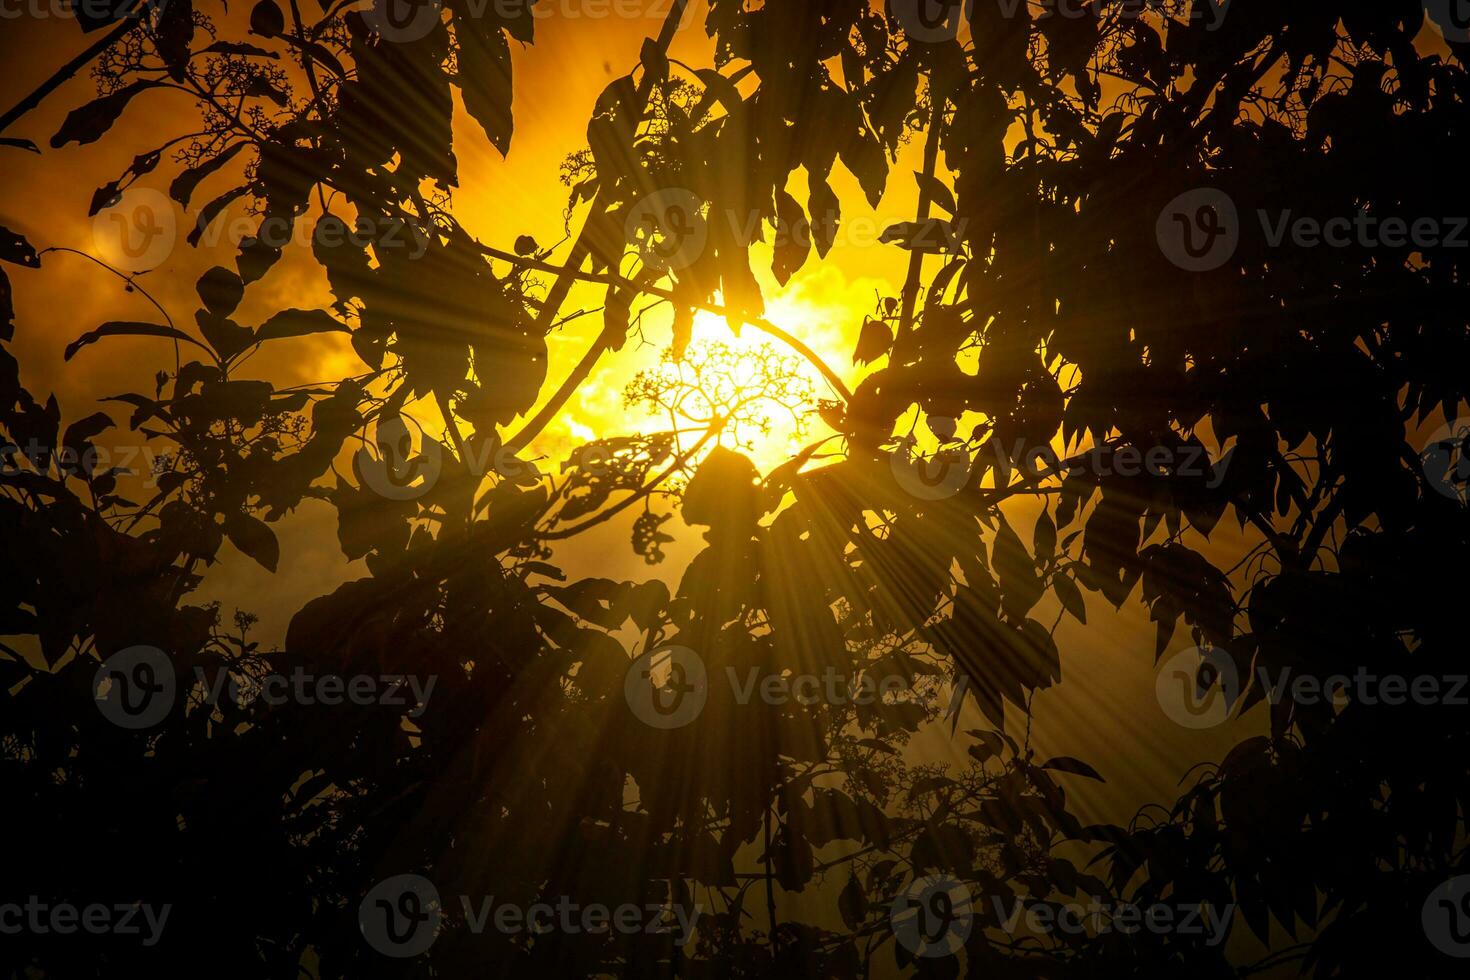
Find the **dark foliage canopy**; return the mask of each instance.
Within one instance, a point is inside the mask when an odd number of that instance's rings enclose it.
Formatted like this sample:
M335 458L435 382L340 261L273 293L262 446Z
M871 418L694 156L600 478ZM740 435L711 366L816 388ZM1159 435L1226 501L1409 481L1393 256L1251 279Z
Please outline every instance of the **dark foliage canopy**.
M96 100L70 111L50 147L104 140L115 121L167 90L193 94L206 135L164 134L95 195L93 213L156 170L203 229L236 201L258 211L262 230L200 281L194 323L109 321L66 348L80 360L124 335L172 340L178 355L148 391L119 394L90 416L26 390L14 355L0 347L0 425L12 443L0 490L7 577L0 684L6 894L174 906L166 940L150 948L91 935L4 937L6 967L54 976L375 976L871 976L977 977L1236 976L1279 962L1320 977L1351 975L1387 947L1405 976L1450 974L1419 922L1424 895L1466 868L1467 708L1271 701L1249 684L1235 709L1255 733L1183 777L1180 796L1122 826L1084 824L1068 809L1068 784L1102 777L1086 761L1037 758L1024 734L1032 693L1063 681L1055 627L1036 618L1045 600L1085 623L1088 605L1146 603L1162 657L1180 626L1238 675L1464 674L1460 612L1470 513L1421 437L1464 410L1470 354L1470 250L1448 243L1295 248L1253 216L1469 216L1470 83L1461 45L1432 34L1419 0L1242 0L1161 4L1040 5L974 0L958 38L906 32L902 10L861 0L712 0L705 23L717 55L708 67L670 63L668 26L593 105L571 207L584 223L567 253L475 239L455 219L456 140L513 145L512 46L534 43L530 8L449 0L411 40L352 10L127 3L83 21L89 39L111 32ZM749 243L715 220L697 260L677 270L638 261L628 219L652 193L691 192L707 212L759 215L781 281L828 254L843 220L842 167L872 204L909 175L892 162L909 140L926 147L916 219L886 236L912 256L910 283L863 326L857 354L875 367L821 411L842 447L762 473L740 453L666 433L611 435L546 479L488 474L473 461L524 449L628 333L640 298L672 303L676 361L701 308L769 332ZM943 704L743 704L719 683L691 726L662 732L630 715L624 695L631 636L637 652L672 643L698 651L709 671L864 674L957 680L991 727L963 732L967 767L918 765L902 750ZM446 896L702 905L698 940L680 949L667 934L532 936L474 929L451 900L433 948L415 959L386 959L362 940L358 906L377 881L422 873ZM192 594L226 541L270 571L286 559L272 526L301 506L333 514L342 551L370 572L296 610L282 649L264 649ZM1082 897L1235 907L1254 956L1186 934L1008 937L989 900L1046 906ZM705 531L703 548L677 582L568 579L550 546L638 505L633 548L658 563L663 481L683 474L682 517ZM210 682L294 671L436 676L432 710L374 704L336 710L201 697ZM976 926L955 956L914 958L893 940L888 908L911 880L951 874L975 895ZM156 727L120 732L93 705L98 663L137 645L166 651L184 692ZM241 324L235 312L304 221L336 303ZM1186 193L1224 195L1240 217L1233 252L1213 268L1186 268L1160 248L1160 215ZM348 334L364 372L293 390L249 375L251 353L322 331ZM916 405L968 467L957 493L917 496L893 477L909 449L895 434ZM439 410L445 441L424 436L401 463L444 466L430 493L398 500L373 491L371 444L392 455L411 403ZM547 337L576 281L606 290L605 328L572 377L547 384ZM66 464L122 425L169 450L155 486L135 502L127 473ZM12 285L50 256L0 228L0 326L13 339ZM1206 465L1129 475L1110 460L1159 448ZM818 924L776 915L775 896L812 891L835 909ZM1024 462L1057 440L1075 454L1064 478ZM1234 522L1252 551L1233 569L1212 539ZM1025 498L1042 506L1034 527L1003 505ZM455 88L479 130L452 127Z

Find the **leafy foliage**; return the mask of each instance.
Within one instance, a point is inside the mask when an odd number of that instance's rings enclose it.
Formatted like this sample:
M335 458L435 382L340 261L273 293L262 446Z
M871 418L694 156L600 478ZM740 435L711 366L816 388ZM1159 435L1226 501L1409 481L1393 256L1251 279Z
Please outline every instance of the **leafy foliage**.
M1122 826L1080 824L1065 787L1101 774L1079 758L1038 760L1024 732L1033 693L1062 682L1062 653L1038 609L1048 593L1081 622L1091 603L1146 602L1164 653L1182 620L1194 641L1224 650L1241 674L1454 673L1464 656L1451 621L1470 524L1464 503L1437 492L1412 442L1424 421L1455 416L1465 398L1467 252L1447 246L1276 249L1246 221L1234 257L1209 273L1179 269L1157 247L1155 220L1167 202L1197 186L1225 190L1243 213L1470 215L1458 152L1470 123L1462 48L1427 54L1418 3L1283 4L1234 0L1219 25L1099 2L1080 15L976 2L961 42L908 39L895 13L857 0L710 3L715 65L689 70L667 59L667 31L593 106L572 203L588 210L572 261L559 268L530 240L504 250L475 241L454 219L453 87L492 146L508 153L514 133L510 42L532 43L531 13L451 1L419 39L385 39L360 12L333 7L314 24L265 0L222 23L254 41L220 40L212 17L173 1L122 36L99 64L100 98L70 112L50 144L91 143L167 85L193 94L205 132L178 149L170 196L200 213L193 240L234 200L253 205L261 231L199 282L195 325L112 320L68 345L68 359L118 335L173 339L180 358L149 393L123 393L131 432L162 447L147 501L127 500L129 473L67 464L119 420L105 413L72 420L22 387L15 357L0 352L0 423L11 440L0 503L14 585L7 601L0 734L17 892L174 904L175 925L154 949L22 937L12 962L61 976L216 969L225 975L591 975L866 976L892 942L887 906L914 877L947 872L978 898L1036 906L1071 896L1237 906L1255 939L1320 976L1342 975L1385 942L1405 966L1435 969L1418 924L1419 897L1464 866L1465 711L1271 703L1253 686L1239 710L1258 732L1189 778L1179 800ZM709 380L707 351L686 345L693 310L715 305L736 326L762 317L751 247L770 225L779 281L831 249L844 212L831 178L839 162L875 204L907 139L926 143L920 214L890 234L919 277L862 324L854 360L878 368L821 413L843 446L835 462L806 453L766 475L719 439L752 392ZM645 294L679 307L667 372L638 379L629 396L664 406L700 392L695 446L671 432L608 436L550 474L481 463L524 450L566 395L542 392L558 294L579 276L609 287L602 350L621 348ZM658 935L532 936L470 930L453 904L432 950L416 962L381 959L358 936L356 904L384 876L424 872L447 894L699 904L711 911L691 950ZM273 525L310 499L334 509L343 552L369 573L299 608L281 650L265 650L189 597L226 542L272 572L284 558ZM980 911L962 955L896 964L927 976L1245 975L1235 951L1180 933L1019 941ZM662 732L630 717L623 694L630 656L671 642L698 651L713 678L799 674L904 678L904 697L867 703L743 702L722 682L689 728ZM551 546L656 495L670 496L705 540L678 583L568 579ZM375 704L330 711L201 696L220 671L241 682L292 669L437 677L431 710ZM90 704L98 662L139 643L165 650L189 694L151 731L120 734ZM751 241L712 219L708 247L684 270L645 267L623 232L636 205L657 190L692 192L706 215L752 215ZM283 310L252 327L232 317L306 221L335 299L332 310ZM254 349L323 331L348 333L364 372L284 391L245 372ZM893 480L903 419L920 414L973 464L957 494L920 498ZM903 750L921 726L948 723L940 683L956 683L990 725L967 731L965 765L913 766ZM417 496L374 493L369 470L441 462L442 476ZM1246 578L1219 566L1210 538L1228 513L1250 539ZM633 528L633 549L655 565L670 539L649 503ZM1130 475L1116 458L1157 448L1210 463ZM777 892L822 896L825 927L777 914ZM1077 454L1065 474L1028 471L1026 453L1058 442ZM98 202L156 169L176 140L140 155ZM30 268L43 260L20 236L0 228L0 260ZM395 439L422 406L439 413L445 438ZM1028 534L1003 505L1024 493L1045 508ZM811 401L779 366L776 405L788 412ZM10 278L0 269L0 324L11 339ZM940 420L983 419L966 439ZM83 841L107 860L64 861Z

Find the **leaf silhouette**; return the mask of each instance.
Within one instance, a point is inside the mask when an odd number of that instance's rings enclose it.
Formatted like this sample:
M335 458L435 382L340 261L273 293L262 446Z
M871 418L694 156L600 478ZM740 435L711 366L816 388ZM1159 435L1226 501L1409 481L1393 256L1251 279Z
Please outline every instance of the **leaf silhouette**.
M133 98L144 91L157 87L162 83L150 81L138 81L123 87L113 93L94 100L70 112L50 141L51 148L59 148L71 142L86 144L98 141L116 121Z

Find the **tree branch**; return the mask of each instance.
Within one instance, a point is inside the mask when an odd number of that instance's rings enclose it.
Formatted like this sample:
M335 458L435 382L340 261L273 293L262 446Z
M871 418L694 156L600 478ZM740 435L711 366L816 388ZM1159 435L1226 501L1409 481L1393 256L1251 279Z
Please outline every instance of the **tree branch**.
M142 0L133 0L123 16L122 22L55 72L52 76L0 117L0 133L40 104L45 98L71 78L81 69L142 23L142 17L134 15Z

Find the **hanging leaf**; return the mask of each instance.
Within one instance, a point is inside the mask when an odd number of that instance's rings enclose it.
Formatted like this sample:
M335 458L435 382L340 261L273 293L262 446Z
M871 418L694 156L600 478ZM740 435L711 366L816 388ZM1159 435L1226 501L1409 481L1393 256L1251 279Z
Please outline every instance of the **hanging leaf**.
M863 891L855 875L850 875L838 898L838 906L841 917L849 929L856 930L861 924L864 918L865 904Z
M182 172L172 181L169 191L170 197L187 208L193 194L199 183L223 167L248 144L243 141L230 146L215 156Z
M250 189L248 185L243 185L226 192L208 203L201 211L197 217L195 227L186 238L190 246L196 246L207 229L219 215L234 201L248 193Z
M928 219L921 222L902 222L888 227L880 236L880 243L895 244L906 250L924 253L941 253L954 250L960 237L957 228L951 222L940 219Z
M922 192L926 193L932 202L953 216L958 210L953 194L948 187L932 175L915 171L915 178Z
M778 282L784 286L795 272L799 270L810 255L812 243L812 232L805 213L798 202L783 189L777 189L775 195L777 226L777 235L775 243L772 270Z
M253 559L268 571L276 572L279 560L279 544L274 533L265 523L251 515L240 513L234 513L226 517L223 529L225 535L236 548Z
M455 33L460 46L457 82L462 90L466 109L481 125L490 141L503 156L508 155L514 131L512 65L508 42L503 32L497 28L456 17Z
M119 181L111 181L96 190L90 202L87 217L94 217L104 209L117 203L121 197Z
M1078 587L1073 579L1063 574L1056 574L1051 581L1051 585L1063 607L1065 611L1072 615L1079 623L1086 624L1086 610L1084 600Z
M196 285L196 290L205 306L210 312L223 317L232 314L243 297L244 283L236 273L223 267L215 266L202 275Z
M133 97L148 89L160 86L162 82L150 81L138 81L108 95L94 100L70 112L57 132L50 140L51 148L59 148L71 142L86 144L93 143L111 128Z
M825 258L835 243L841 216L841 205L836 193L825 180L819 180L814 175L810 178L808 207L813 241L819 258Z
M183 81L190 55L190 49L195 31L192 0L166 0L153 28L156 49L167 67L170 76L177 81Z
M279 60L280 56L278 52L269 51L254 45L242 42L217 41L202 49L199 53L215 53L249 57L258 57Z
M350 332L348 327L333 318L326 311L318 310L287 309L276 314L270 318L256 330L255 338L257 342L328 332Z
M250 16L250 29L252 33L268 38L276 37L285 31L285 16L280 6L273 0L261 0L253 7Z
M189 343L207 350L204 345L188 335L172 327L149 323L122 321L112 321L103 324L96 329L85 334L66 346L63 353L64 359L69 361L78 350L108 336L143 336L164 337Z
M1080 775L1101 782L1106 781L1091 765L1072 757L1058 756L1042 764L1041 768Z
M894 340L891 328L883 321L871 318L866 318L862 327L853 357L853 364L866 365L888 354L892 347Z
M1055 553L1057 538L1057 530L1048 512L1043 509L1038 517L1033 536L1033 545L1036 556L1040 559L1045 558L1051 558Z
M13 339L14 333L13 322L14 314L12 288L8 276L0 266L0 339L8 342Z

